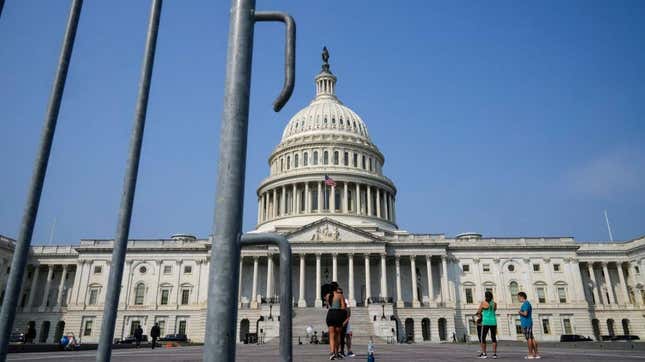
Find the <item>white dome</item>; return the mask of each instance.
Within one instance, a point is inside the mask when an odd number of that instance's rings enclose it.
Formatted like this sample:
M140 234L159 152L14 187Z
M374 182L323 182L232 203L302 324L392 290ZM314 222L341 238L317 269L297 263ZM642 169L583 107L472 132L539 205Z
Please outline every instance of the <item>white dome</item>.
M366 125L358 115L349 108L342 104L335 94L335 89L336 77L330 72L327 64L323 66L323 70L315 77L316 89L316 96L312 102L308 106L301 110L292 117L285 128L282 138L282 142L293 137L297 137L319 133L327 133L344 134L361 137L369 141L369 136Z

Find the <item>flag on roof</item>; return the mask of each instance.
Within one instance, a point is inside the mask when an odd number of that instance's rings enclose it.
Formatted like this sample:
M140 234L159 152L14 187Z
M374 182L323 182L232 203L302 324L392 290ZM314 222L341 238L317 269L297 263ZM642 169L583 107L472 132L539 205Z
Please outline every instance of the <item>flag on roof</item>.
M336 186L336 182L330 177L327 175L325 175L325 185L334 187Z

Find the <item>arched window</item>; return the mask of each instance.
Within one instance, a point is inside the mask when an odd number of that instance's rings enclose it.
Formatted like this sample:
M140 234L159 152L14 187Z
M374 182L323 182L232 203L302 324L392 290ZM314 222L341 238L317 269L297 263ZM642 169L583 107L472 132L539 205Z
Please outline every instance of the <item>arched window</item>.
M349 164L349 154L346 150L344 153L344 160L343 162L344 166L348 166Z
M334 165L338 165L339 163L339 153L338 151L334 151L333 160Z
M326 165L329 163L329 156L328 151L324 151L323 158L323 164Z
M607 327L609 336L615 336L614 324L614 320L612 319L607 319Z
M280 158L280 171L283 172L284 170L284 159L282 158Z
M286 161L286 169L289 170L290 168L290 160L291 162L290 156L287 156Z
M623 334L626 335L630 335L629 319L622 319Z
M317 165L318 163L318 151L314 151L313 156L313 165Z
M363 154L362 159L362 169L365 170L366 168L366 158Z
M353 155L353 167L358 167L358 155L359 154L355 153Z
M299 156L300 155L296 154L294 156L294 168L298 168L299 166Z
M140 283L136 285L135 290L135 295L134 304L137 305L143 305L144 301L145 291L145 285L142 283Z
M303 166L308 166L308 152L304 152L303 155Z
M517 282L513 281L509 284L509 291L511 295L511 299L512 303L519 303L519 299L517 294L519 293L519 288Z
M369 170L370 172L373 171L373 159L371 158L369 158Z

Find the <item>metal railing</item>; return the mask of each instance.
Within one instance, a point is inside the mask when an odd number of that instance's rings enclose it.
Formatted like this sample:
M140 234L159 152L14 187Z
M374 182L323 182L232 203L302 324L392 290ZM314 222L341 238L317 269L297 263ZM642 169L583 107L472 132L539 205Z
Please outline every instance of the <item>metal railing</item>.
M280 300L281 314L289 317L280 319L281 336L280 353L283 361L291 361L291 250L285 238L275 234L257 234L241 236L250 87L254 23L259 22L278 21L286 24L285 64L285 78L283 87L273 106L276 113L284 106L292 94L295 80L295 23L288 14L277 12L255 12L255 0L232 0L227 57L224 105L220 139L220 152L211 255L208 310L203 357L205 361L234 361L240 248L244 245L275 244L281 249L280 272L283 276ZM21 226L16 243L4 300L0 314L0 362L6 361L9 339L24 275L60 107L83 1L72 0L63 42L47 111ZM96 361L110 361L112 342L117 313L140 157L162 4L162 0L152 0L133 129L131 135L126 171L107 289L104 313ZM4 0L0 0L0 17L4 6Z

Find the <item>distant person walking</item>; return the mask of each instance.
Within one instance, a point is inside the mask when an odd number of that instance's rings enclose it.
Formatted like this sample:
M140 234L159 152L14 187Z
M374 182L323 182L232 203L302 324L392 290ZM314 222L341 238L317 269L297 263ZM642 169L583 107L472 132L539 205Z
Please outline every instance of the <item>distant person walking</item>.
M153 327L151 329L150 334L152 341L152 348L153 350L156 346L156 342L157 340L160 336L160 328L158 324L159 323L155 323Z
M482 315L482 329L480 342L481 352L479 358L485 359L488 358L486 348L486 338L489 331L490 331L492 340L493 350L492 358L494 359L498 358L496 353L497 349L496 329L497 325L495 311L496 313L496 304L493 299L493 294L489 291L485 291L485 300L480 303L477 313Z
M143 330L141 326L139 324L134 331L134 336L136 347L136 348L140 348L139 347L143 338Z
M522 331L527 341L528 349L528 354L524 359L540 359L541 357L538 353L537 343L534 337L533 333L532 308L531 303L527 300L527 296L525 292L518 292L518 299L522 304L519 311L521 325Z

